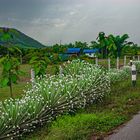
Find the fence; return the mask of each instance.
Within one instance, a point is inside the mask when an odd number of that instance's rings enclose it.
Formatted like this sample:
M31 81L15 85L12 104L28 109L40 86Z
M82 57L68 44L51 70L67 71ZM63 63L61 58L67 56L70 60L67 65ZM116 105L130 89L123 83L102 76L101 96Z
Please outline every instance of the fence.
M123 56L125 57L120 59L118 56L116 59L107 58L109 59L99 59L97 56L95 59L95 64L98 65L104 66L109 69L113 68L120 69L120 68L129 64L130 60L136 61L140 61L140 56L132 56L134 57L128 56Z

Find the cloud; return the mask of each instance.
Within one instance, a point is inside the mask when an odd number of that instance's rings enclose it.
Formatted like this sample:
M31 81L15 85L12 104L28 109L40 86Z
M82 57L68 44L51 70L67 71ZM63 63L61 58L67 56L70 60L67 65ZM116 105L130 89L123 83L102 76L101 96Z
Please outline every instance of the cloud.
M61 39L63 43L74 42L75 40L88 41L95 40L95 39L100 31L104 31L108 34L112 33L119 34L128 33L134 42L140 43L139 37L140 33L139 23L140 19L139 13L140 13L140 0L122 0L124 1L118 0L83 0L0 0L0 26L7 26L17 28L22 31L26 34L46 44L51 44L58 43Z

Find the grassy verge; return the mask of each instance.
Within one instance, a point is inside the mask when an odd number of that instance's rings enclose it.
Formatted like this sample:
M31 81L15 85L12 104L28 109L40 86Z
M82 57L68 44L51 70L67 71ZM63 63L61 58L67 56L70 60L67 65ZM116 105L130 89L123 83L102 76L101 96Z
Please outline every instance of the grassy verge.
M131 119L132 116L140 110L140 77L139 75L139 79L135 88L132 87L131 84L130 80L121 83L117 85L113 86L112 93L109 98L104 101L104 103L99 103L95 105L87 107L87 108L83 110L79 110L79 112L75 115L70 116L70 115L65 116L61 117L56 120L48 127L41 128L31 135L29 135L25 138L22 139L25 140L87 140L92 138L90 137L96 137L94 136L103 137L114 129L118 126L122 124Z

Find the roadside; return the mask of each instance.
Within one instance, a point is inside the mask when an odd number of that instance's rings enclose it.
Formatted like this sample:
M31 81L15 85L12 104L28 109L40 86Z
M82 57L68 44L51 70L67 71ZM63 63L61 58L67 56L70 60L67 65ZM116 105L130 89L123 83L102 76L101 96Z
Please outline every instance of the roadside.
M139 140L140 138L140 111L138 114L134 116L132 120L131 120L123 127L115 131L114 132L113 134L108 136L108 137L105 138L105 140Z
M102 103L99 103L95 105L87 107L86 109L82 110L81 110L75 115L69 116L71 115L67 115L59 118L55 121L48 127L39 128L37 131L23 139L24 140L83 140L90 139L95 140L100 139L98 140L105 138L107 135L112 133L114 129L125 123L130 120L133 116L135 114L140 110L140 77L135 88L132 87L131 84L130 80L125 81L120 83L120 84L114 86L112 94Z

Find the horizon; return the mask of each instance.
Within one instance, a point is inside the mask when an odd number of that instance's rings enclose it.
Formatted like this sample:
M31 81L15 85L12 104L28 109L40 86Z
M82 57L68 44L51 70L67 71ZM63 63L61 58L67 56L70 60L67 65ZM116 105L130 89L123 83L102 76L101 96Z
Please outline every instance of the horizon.
M139 40L140 30L139 26L140 16L139 17L140 9L140 1L136 0L126 0L122 1L118 0L87 0L86 2L83 0L34 0L27 1L27 0L22 1L16 0L10 1L12 0L1 0L0 9L0 19L1 21L0 26L5 27L14 28L20 31L36 40L45 45L50 45L60 43L60 39L62 44L67 44L71 42L73 43L76 41L88 42L96 40L97 36L100 31L104 31L107 35L112 34L117 35L121 35L127 33L130 38L129 40L135 43L140 44L140 38Z

